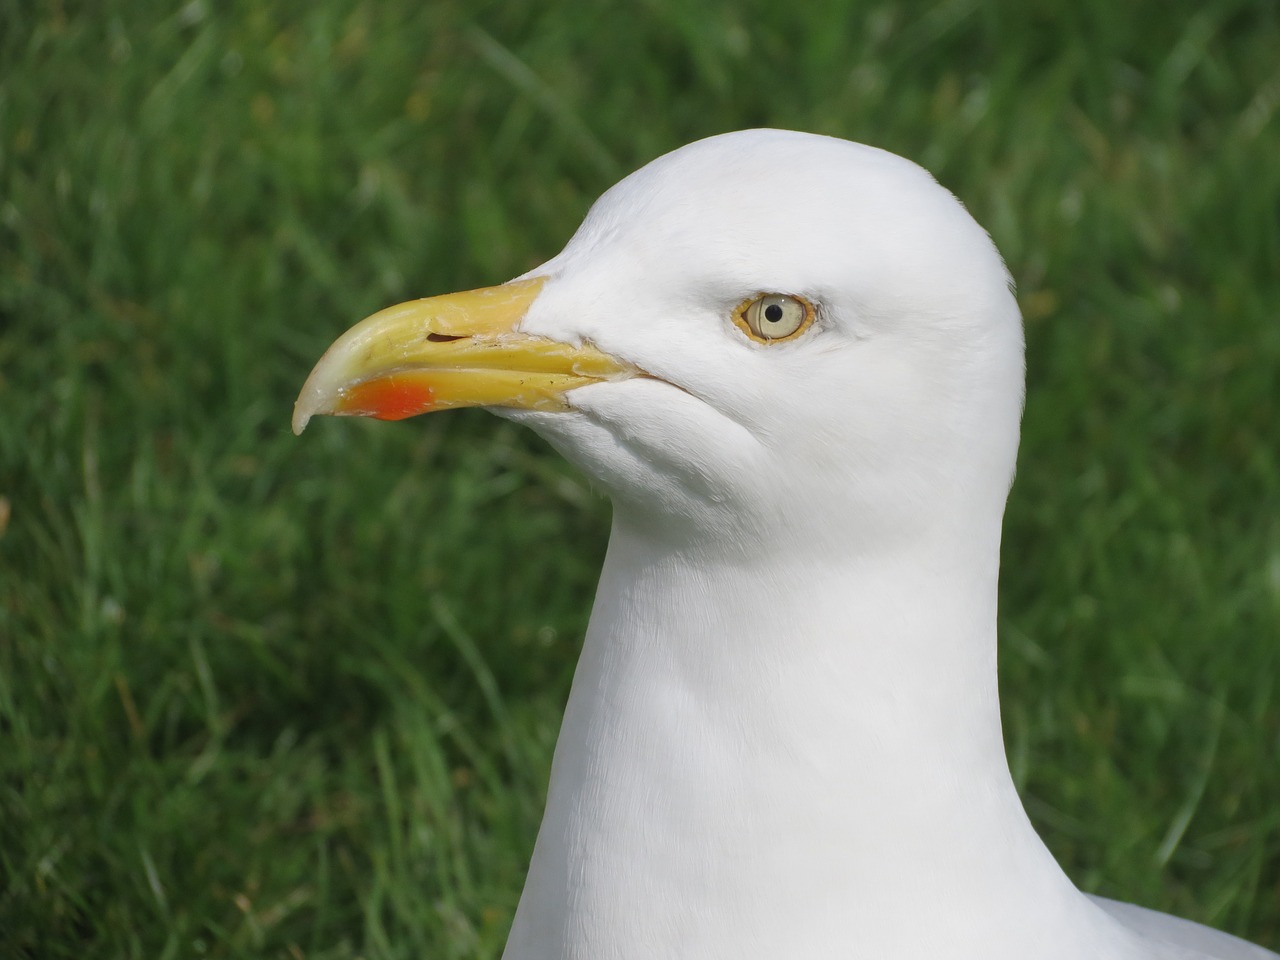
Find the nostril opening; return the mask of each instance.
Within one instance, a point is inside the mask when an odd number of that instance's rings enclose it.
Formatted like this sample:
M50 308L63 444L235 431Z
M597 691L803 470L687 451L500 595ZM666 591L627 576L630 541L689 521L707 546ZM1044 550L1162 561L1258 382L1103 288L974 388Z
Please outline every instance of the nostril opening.
M449 335L437 333L428 333L426 336L426 341L435 343L450 342L465 338L464 336L458 335Z

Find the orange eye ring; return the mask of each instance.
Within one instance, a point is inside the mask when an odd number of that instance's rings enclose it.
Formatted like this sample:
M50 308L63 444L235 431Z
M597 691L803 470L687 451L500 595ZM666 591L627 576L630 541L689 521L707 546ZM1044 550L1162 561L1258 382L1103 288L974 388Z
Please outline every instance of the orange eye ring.
M746 300L735 309L732 316L734 323L753 340L760 343L769 344L789 341L802 335L813 323L816 313L814 305L805 298L793 295L773 293L762 293Z

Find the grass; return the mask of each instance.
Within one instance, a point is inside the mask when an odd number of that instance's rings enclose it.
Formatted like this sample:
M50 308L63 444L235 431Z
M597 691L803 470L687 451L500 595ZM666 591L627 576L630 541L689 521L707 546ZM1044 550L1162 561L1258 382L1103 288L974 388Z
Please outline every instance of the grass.
M503 280L557 251L594 197L619 175L679 143L726 129L770 123L862 139L925 162L991 230L1017 279L1028 327L1030 386L1020 473L1009 510L1001 630L1007 742L1029 809L1054 851L1084 887L1192 916L1280 948L1280 269L1280 14L1274 4L1221 0L1148 6L1096 2L723 4L658 0L632 5L435 3L134 3L9 5L0 16L0 954L9 957L497 957L538 823L547 765L606 534L607 505L534 438L474 411L392 425L323 421L299 441L287 432L292 396L323 346L350 322L393 300Z

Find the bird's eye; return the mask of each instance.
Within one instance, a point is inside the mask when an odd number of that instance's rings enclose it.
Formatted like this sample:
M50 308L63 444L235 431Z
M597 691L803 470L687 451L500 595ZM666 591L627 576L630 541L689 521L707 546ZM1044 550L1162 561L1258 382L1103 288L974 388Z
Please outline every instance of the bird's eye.
M808 301L798 297L780 294L764 294L747 301L734 312L734 320L749 336L760 342L771 342L793 338L808 328L814 319L814 307Z

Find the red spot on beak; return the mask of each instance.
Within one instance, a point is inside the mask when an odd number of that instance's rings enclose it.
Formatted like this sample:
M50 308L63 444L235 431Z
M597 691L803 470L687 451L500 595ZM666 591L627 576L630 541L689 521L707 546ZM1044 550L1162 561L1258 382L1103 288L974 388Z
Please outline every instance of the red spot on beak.
M434 394L430 387L418 381L403 379L392 376L360 383L346 391L342 403L341 414L366 416L389 421L400 420L431 411L434 405Z

